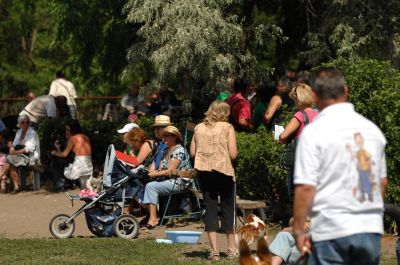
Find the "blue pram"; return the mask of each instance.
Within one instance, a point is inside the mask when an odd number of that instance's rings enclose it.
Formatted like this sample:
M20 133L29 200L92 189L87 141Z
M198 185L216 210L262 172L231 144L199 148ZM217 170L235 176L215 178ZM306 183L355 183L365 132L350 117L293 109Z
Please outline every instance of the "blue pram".
M94 234L98 236L116 236L129 239L136 237L139 232L139 223L135 216L128 214L123 214L124 205L131 202L144 191L144 186L142 180L147 174L142 165L132 169L121 161L116 159L114 145L109 145L107 152L104 166L103 181L103 190L96 196L92 197L67 194L72 204L74 200L80 200L86 202L80 209L70 216L65 214L57 214L50 222L49 227L51 234L55 237L61 239L71 237L75 229L75 224L74 219L84 211L88 228Z

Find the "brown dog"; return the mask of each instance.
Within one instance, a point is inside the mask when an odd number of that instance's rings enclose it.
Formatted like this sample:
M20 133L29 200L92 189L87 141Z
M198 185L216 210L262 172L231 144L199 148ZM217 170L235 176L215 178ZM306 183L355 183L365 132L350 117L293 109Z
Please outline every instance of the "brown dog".
M257 239L261 237L266 237L267 233L265 224L260 218L253 214L247 216L245 225L237 230L236 235L236 242L243 240L250 246L254 240L255 239Z
M262 236L258 241L257 246L257 250L256 255L252 255L248 245L246 241L241 239L239 249L240 256L239 260L241 265L271 265L271 261L272 255L270 251L269 250L266 239Z

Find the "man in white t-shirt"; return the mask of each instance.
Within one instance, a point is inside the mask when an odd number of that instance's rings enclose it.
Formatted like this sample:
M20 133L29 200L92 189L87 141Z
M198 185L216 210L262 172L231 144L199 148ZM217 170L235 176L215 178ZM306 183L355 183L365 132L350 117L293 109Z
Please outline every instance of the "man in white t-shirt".
M48 117L62 117L68 115L69 111L67 103L67 99L63 96L59 96L55 97L47 95L43 95L35 98L18 114L21 115L27 115L32 123L37 123L41 118Z
M303 253L310 253L308 264L379 264L381 235L383 234L383 197L387 183L385 151L386 139L378 127L372 122L355 112L353 104L347 103L348 92L343 75L338 70L331 68L326 68L318 71L312 81L312 88L315 95L316 104L321 111L311 124L306 126L297 144L294 181L295 185L294 216L294 234L298 249ZM311 216L311 237L303 232L303 227L307 216Z
M70 114L73 119L77 118L76 117L77 106L75 100L77 98L77 94L74 85L68 80L67 80L63 71L57 71L56 74L56 78L51 84L49 94L50 95L55 97L60 96L65 96L67 99L67 103L70 110Z

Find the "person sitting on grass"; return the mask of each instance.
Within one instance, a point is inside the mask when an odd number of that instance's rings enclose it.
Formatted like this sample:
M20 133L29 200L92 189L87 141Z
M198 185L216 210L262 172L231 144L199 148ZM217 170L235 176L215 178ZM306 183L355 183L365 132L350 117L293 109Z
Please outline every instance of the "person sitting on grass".
M149 169L149 176L151 180L156 180L148 183L145 187L144 193L141 199L141 203L147 206L149 214L149 218L145 228L152 229L158 224L157 211L158 197L159 195L168 194L174 191L184 190L188 186L189 182L188 180L183 178L172 179L168 178L177 170L186 170L191 168L189 155L186 149L181 144L183 140L182 135L176 127L172 126L166 126L162 132L162 138L167 146L167 150L158 168L155 167L154 160ZM160 178L164 178L166 180L160 180Z
M289 227L285 228L280 232L276 236L269 247L270 251L273 255L271 262L271 265L279 265L283 264L288 265L297 264L297 263L301 256L301 254L297 248L295 243L295 239L293 235L293 216L289 222ZM310 230L310 219L308 218L304 226L304 233L308 233Z

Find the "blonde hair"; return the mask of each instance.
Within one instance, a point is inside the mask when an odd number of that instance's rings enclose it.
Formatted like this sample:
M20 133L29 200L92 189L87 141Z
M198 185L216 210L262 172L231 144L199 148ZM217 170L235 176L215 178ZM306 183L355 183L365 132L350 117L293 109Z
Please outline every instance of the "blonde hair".
M205 124L213 126L212 125L216 122L227 122L229 118L230 112L230 107L226 102L218 100L214 100L211 104L208 109L205 113L205 117L203 121Z
M292 100L293 99L296 105L299 109L304 109L310 107L312 107L314 103L314 100L311 87L305 84L299 83L290 91L289 96Z

